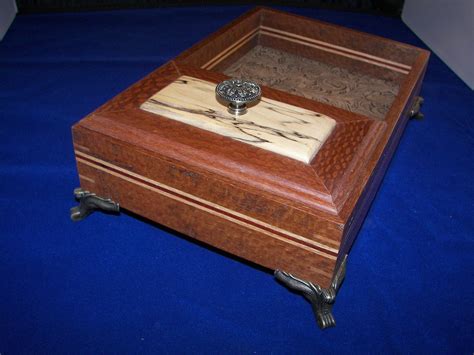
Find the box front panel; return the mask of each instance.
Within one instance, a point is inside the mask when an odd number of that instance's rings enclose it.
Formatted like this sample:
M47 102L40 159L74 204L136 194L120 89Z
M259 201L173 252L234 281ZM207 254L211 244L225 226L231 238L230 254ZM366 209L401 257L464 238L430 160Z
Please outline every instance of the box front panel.
M343 229L341 224L326 220L307 211L303 208L280 199L276 196L269 196L258 191L254 191L247 186L242 186L235 181L225 179L211 172L187 165L169 158L163 157L137 147L80 127L75 127L73 131L75 152L78 159L87 159L97 164L106 165L116 170L124 171L128 174L136 175L145 180L149 180L194 199L236 214L265 227L282 232L333 255L337 254Z
M297 276L328 287L335 266L337 254L333 251L325 249L325 246L293 233L280 229L234 211L196 197L144 176L97 158L91 152L85 153L76 150L77 165L82 188L111 199L119 203L121 207L208 244L268 268L285 270Z

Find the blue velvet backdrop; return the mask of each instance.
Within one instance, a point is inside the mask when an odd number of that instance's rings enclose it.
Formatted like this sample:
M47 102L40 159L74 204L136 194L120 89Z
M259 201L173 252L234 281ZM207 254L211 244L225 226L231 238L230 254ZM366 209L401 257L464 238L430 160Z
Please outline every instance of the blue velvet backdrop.
M436 55L431 58L423 89L425 120L410 122L349 259L347 278L338 297L334 311L338 327L322 332L316 327L308 302L276 283L272 275L125 214L115 217L97 213L77 225L69 220L68 209L75 204L71 190L78 185L70 134L72 124L143 76L248 9L244 7L199 7L191 8L19 16L0 45L0 303L0 354L30 353L269 353L441 353L472 354L474 348L473 229L474 173L473 93ZM286 10L416 45L424 45L400 20L369 15L298 8Z

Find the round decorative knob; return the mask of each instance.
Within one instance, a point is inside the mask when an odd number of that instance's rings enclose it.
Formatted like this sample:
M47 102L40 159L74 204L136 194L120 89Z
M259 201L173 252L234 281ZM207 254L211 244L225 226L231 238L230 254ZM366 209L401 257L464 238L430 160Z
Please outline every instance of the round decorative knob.
M259 85L252 81L237 79L230 79L221 82L216 87L216 95L221 99L228 102L228 112L236 116L245 114L247 110L247 104L255 102L259 100L261 96L261 89Z

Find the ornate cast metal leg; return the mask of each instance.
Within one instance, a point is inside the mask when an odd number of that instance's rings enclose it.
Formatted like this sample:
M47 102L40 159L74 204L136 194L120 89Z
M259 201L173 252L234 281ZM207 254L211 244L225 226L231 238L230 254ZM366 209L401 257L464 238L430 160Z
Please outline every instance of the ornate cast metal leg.
M332 307L335 301L336 295L340 287L345 276L347 255L346 255L334 275L330 287L325 289L316 284L302 280L290 274L280 270L276 270L274 274L277 280L283 283L287 287L295 291L301 292L306 299L311 303L313 311L319 326L322 329L335 326L335 320L332 314Z
M70 209L70 214L72 221L80 221L84 219L88 216L93 212L97 210L101 210L106 212L117 213L119 212L119 204L109 199L102 198L95 195L95 194L77 187L74 191L75 198L79 201L79 205Z
M412 108L409 113L410 117L410 118L419 119L423 119L424 117L423 113L421 112L421 108L424 102L424 101L423 97L417 96L412 107Z

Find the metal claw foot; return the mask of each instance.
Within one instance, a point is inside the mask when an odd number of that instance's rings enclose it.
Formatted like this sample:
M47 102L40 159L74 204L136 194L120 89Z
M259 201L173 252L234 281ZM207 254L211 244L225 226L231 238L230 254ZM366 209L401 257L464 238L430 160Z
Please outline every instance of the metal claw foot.
M409 113L409 117L413 119L423 119L424 117L423 113L421 112L421 108L423 105L424 101L423 97L417 96L414 101L414 103Z
M345 276L347 255L346 255L340 265L333 277L330 287L326 289L323 288L318 285L300 279L286 272L279 270L275 270L274 274L276 279L292 290L302 293L305 298L310 302L319 327L322 329L335 326L335 320L332 313L332 307L335 301L336 296Z
M93 212L97 210L101 210L106 212L117 213L119 212L119 204L109 199L102 198L95 195L95 194L77 187L74 191L75 198L79 201L79 205L70 209L70 214L72 221L80 221L84 219L88 216Z

